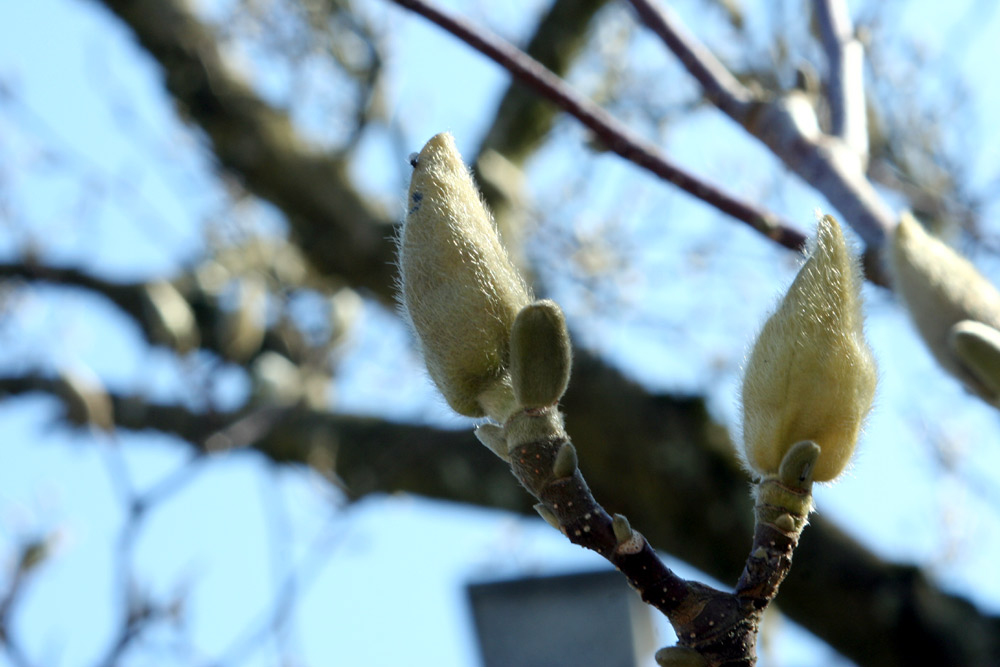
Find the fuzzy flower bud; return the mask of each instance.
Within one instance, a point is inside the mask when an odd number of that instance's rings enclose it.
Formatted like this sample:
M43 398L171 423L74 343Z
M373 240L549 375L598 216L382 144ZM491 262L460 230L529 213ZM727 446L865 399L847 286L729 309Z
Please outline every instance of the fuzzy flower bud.
M895 231L892 245L891 264L894 286L906 304L908 312L925 342L941 366L964 383L969 389L991 404L1000 404L1000 395L995 388L996 382L983 377L989 372L963 342L967 337L966 325L978 323L994 330L1000 329L1000 292L976 270L971 263L939 240L927 233L919 222L908 213L903 213Z
M408 195L408 210L399 247L402 300L418 336L429 374L452 408L462 414L475 417L488 415L502 422L514 408L515 400L508 370L511 327L519 311L533 299L504 250L491 217L487 211L449 133L434 136L412 161L414 168Z
M820 218L812 253L799 272L776 312L767 320L751 352L742 386L744 453L746 464L761 477L777 476L785 455L799 441L813 441L821 450L812 474L815 481L831 481L843 471L852 455L861 425L871 406L876 383L876 369L870 349L864 339L860 292L861 278L857 262L848 249L837 221L829 215Z

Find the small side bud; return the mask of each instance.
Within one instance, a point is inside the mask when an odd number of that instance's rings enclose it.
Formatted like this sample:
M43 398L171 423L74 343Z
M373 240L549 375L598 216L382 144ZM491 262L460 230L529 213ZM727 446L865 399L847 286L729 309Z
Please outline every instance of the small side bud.
M620 514L615 514L613 517L612 527L617 543L620 544L629 540L633 537L633 531L627 518Z
M928 233L911 214L903 213L893 235L890 259L894 287L906 306L911 318L924 341L940 365L959 380L971 391L993 405L1000 405L1000 391L986 381L952 345L952 329L962 321L978 322L994 329L1000 329L1000 292L966 259L942 242Z
M569 441L562 444L557 453L553 465L553 475L557 478L562 478L572 476L578 467L578 457L574 446Z
M430 376L453 409L462 414L475 417L487 415L502 423L516 409L508 372L510 329L519 311L533 299L507 255L473 181L456 148L452 136L444 132L432 138L412 161L414 169L408 195L408 211L400 240L399 255L402 300L417 335Z
M615 552L620 555L633 555L640 552L643 548L645 544L645 538L638 532L632 529L629 522L626 517L620 514L614 514L612 521L612 527L616 541L616 545Z
M706 658L695 650L687 647L672 646L660 649L654 656L657 663L660 667L709 667L709 663Z
M808 489L812 482L814 468L821 455L821 448L813 441L801 441L792 446L785 455L781 462L778 472L779 479L787 486L791 488L801 488Z
M512 327L510 345L511 361L510 370L515 398L521 407L529 409L545 407L556 403L566 391L571 371L571 346L562 311L556 303L550 300L541 300L527 306L519 312Z
M484 424L479 426L475 429L474 433L478 440L504 461L509 461L510 459L507 441L503 428L494 424Z
M561 532L563 532L563 529L556 515L542 503L536 503L533 507L538 514L551 526Z
M856 259L849 251L838 223L830 215L820 218L812 252L790 287L777 311L767 320L749 356L742 387L744 451L745 463L761 477L777 476L783 460L794 444L804 440L814 441L821 450L812 472L815 481L830 481L842 472L851 458L862 423L871 406L877 378L873 357L863 334L860 291L861 279Z

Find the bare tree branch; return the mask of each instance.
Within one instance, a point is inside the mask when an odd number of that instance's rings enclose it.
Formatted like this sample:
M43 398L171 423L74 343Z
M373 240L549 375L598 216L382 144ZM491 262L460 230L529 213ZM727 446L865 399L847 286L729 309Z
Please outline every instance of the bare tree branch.
M642 20L655 31L703 88L707 98L720 109L734 119L745 118L753 111L754 104L760 101L754 93L740 83L716 57L688 31L683 27L674 12L668 7L654 8L651 4L641 2L632 4Z
M536 150L551 130L559 109L517 82L512 80L508 85L494 115L493 121L486 133L474 164L477 182L512 257L523 273L530 274L532 270L523 256L522 234L524 219L518 205L522 200L522 185L519 179L510 177L513 171L496 168L495 154L500 154L508 162L518 167ZM587 41L588 27L608 0L555 0L539 20L534 33L526 47L526 52L558 76L564 76Z
M287 114L265 102L225 64L211 29L195 17L180 0L104 0L104 4L128 25L144 48L163 66L167 87L195 123L205 132L220 163L240 176L250 191L280 207L286 214L293 232L314 267L324 274L342 278L355 287L366 289L386 303L393 302L392 286L394 277L392 226L384 222L390 217L373 207L352 187L344 159L317 152L296 131Z
M420 0L392 0L398 4L425 17L492 59L510 72L517 79L576 118L596 135L608 149L748 225L769 238L790 249L802 250L805 240L804 235L771 213L730 195L714 185L692 175L666 159L656 147L642 139L596 104L579 95L556 75L515 47L496 36L479 29Z
M12 663L18 667L29 667L34 664L28 657L13 630L13 612L29 582L37 572L38 568L49 556L56 537L54 534L27 541L19 546L20 552L5 593L0 596L0 646Z
M109 300L138 325L148 343L165 346L183 354L195 348L213 352L221 358L246 363L264 351L274 351L297 362L307 353L300 342L281 322L263 323L256 346L249 350L246 346L237 351L230 326L240 314L225 310L216 295L206 293L189 275L183 274L172 282L162 281L119 282L107 280L79 268L45 265L31 259L0 263L0 279L21 280L27 285L41 283L88 291ZM165 294L171 297L170 303L162 303ZM183 311L179 318L177 310Z
M57 267L40 263L32 259L27 259L19 262L0 262L0 279L20 279L26 282L40 282L81 288L100 294L112 302L128 315L141 322L142 300L141 292L137 285L117 283L103 279L88 272L71 267Z
M498 106L494 121L483 140L481 151L489 149L498 151L515 164L522 164L548 133L559 109L515 81L511 81ZM587 27L601 8L608 4L609 0L555 0L540 20L533 36L524 51L557 76L565 76L586 40Z
M869 151L864 82L864 47L855 36L847 5L845 0L815 0L814 5L817 22L828 64L827 93L831 111L831 133L840 138L861 158L863 166L867 165Z
M865 242L873 256L880 251L887 234L896 224L896 216L865 177L860 157L844 139L824 134L820 131L815 111L810 102L794 91L775 100L744 106L728 105L718 107L770 148L774 154L805 181L821 192ZM694 56L709 52L704 46L696 49L691 44L694 38L681 25L679 19L650 0L629 0L644 22L685 65L689 67L696 78L705 64ZM884 277L878 274L878 261L869 261L865 267L876 282L885 283Z

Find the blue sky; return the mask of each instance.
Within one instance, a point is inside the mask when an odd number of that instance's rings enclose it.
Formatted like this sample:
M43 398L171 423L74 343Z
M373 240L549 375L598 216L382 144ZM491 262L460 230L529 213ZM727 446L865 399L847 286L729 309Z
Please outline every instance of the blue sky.
M141 585L159 599L185 590L193 661L239 655L239 664L275 664L276 646L245 642L267 620L280 583L295 576L301 590L283 638L305 664L474 664L476 652L462 587L472 580L600 567L600 559L572 546L540 521L404 496L372 497L346 509L323 481L303 469L273 470L253 455L235 454L201 463L183 485L145 517L132 560ZM112 279L166 277L205 248L202 225L227 214L228 202L196 137L177 120L152 64L132 43L127 32L95 3L73 0L0 4L0 83L14 95L0 106L0 250L7 259L31 244L51 263L78 265ZM540 203L566 196L545 224L631 238L664 237L629 255L627 279L615 287L624 307L609 314L570 282L552 284L569 312L578 344L601 351L653 389L706 392L715 415L735 428L739 366L752 335L795 268L795 258L610 156L591 157L576 126L568 123L530 165L531 190ZM886 557L922 563L947 587L1000 612L1000 578L984 576L999 555L1000 423L995 412L969 398L937 369L888 295L869 289L869 334L883 370L878 403L849 476L817 492L818 508ZM16 611L16 627L32 660L45 665L88 665L105 651L122 609L115 596L116 544L125 516L111 472L123 462L136 489L149 489L189 463L185 447L172 438L147 434L83 437L55 424L56 403L38 397L1 402L0 562L9 567L19 541L38 533L58 532L58 546ZM87 367L111 387L136 389L161 399L183 396L186 370L162 351L148 349L125 318L99 299L35 287L16 299L3 326L2 371ZM385 23L393 50L388 106L415 149L432 134L449 129L463 154L472 155L506 78L495 66L421 20L384 3L366 0L364 6ZM391 313L369 303L364 309L338 377L334 408L466 427L429 388L405 330ZM823 200L794 182L776 189L765 177L775 161L715 113L702 111L672 130L664 143L671 155L698 173L709 174L749 197L765 197L806 228ZM397 208L406 168L387 135L374 135L361 149L354 171L360 186ZM955 22L942 3L925 2L905 14L904 29L925 39L930 53L946 48L944 26ZM516 9L454 2L449 5L507 35L519 36L541 2ZM776 665L828 665L831 657L787 625L775 632ZM957 65L968 76L980 75L1000 54L988 36L1000 33L1000 18L995 16ZM987 112L1000 104L1000 88L985 86L976 92L984 155L1000 153L1000 137ZM253 206L248 215L261 230L282 228L268 206ZM650 39L639 43L650 69L669 60ZM932 447L935 433L955 460L952 470L942 471ZM266 89L277 102L287 91L280 73L268 73ZM235 400L248 390L242 377L231 377L223 393ZM133 664L157 664L166 658L153 647L133 659ZM306 109L300 120L322 137L322 118ZM970 157L984 181L995 167L982 155ZM696 3L677 3L696 30ZM259 54L241 52L234 57L251 68ZM682 280L685 290L655 289ZM988 491L970 491L969 478Z

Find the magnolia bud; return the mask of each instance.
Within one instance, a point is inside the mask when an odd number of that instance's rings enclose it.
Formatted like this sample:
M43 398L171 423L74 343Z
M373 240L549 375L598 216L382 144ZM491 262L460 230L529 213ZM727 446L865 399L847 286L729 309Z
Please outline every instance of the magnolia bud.
M894 287L903 300L912 319L925 342L941 366L964 383L970 390L992 404L1000 404L1000 394L981 379L982 374L972 368L974 358L964 356L953 347L956 325L964 321L978 322L994 329L1000 329L1000 292L976 270L971 263L939 240L927 233L919 222L908 213L903 213L894 233L891 259Z
M517 315L511 331L510 352L510 370L514 394L520 407L529 409L542 408L556 403L566 391L571 369L571 346L562 311L556 303L550 300L541 300L527 306Z
M871 406L876 383L875 363L863 335L860 289L861 279L856 259L849 252L839 226L831 216L820 218L813 250L787 292L777 311L767 320L751 352L742 386L744 454L747 465L761 477L777 476L786 453L799 441L814 441L821 449L812 472L814 481L831 481L843 471L852 455L861 425Z
M510 331L516 315L533 299L501 245L498 234L450 134L442 133L432 138L412 161L414 169L408 196L408 212L402 233L399 252L402 299L419 339L429 374L453 409L462 414L475 417L488 415L502 422L516 407L508 371Z

